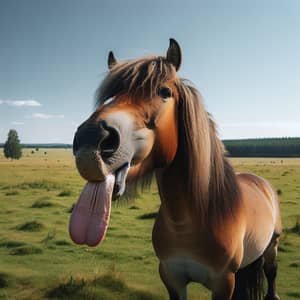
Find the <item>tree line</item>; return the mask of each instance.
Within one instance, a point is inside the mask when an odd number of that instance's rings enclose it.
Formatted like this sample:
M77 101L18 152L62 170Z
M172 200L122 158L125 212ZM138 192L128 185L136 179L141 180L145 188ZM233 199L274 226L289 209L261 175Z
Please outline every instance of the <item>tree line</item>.
M290 138L268 138L254 139L232 140L223 140L224 144L227 151L228 156L235 157L300 157L300 138Z
M233 157L300 157L300 138L262 138L258 139L223 140L227 153L227 155ZM72 144L21 144L16 130L9 130L7 141L3 144L0 144L0 147L4 147L4 154L6 158L19 159L22 155L22 148L33 148L37 149L42 148L71 148Z

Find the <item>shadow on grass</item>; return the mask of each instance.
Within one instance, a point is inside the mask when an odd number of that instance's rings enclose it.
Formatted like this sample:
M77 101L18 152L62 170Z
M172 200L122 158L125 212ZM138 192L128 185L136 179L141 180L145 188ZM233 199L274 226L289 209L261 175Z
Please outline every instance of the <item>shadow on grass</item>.
M45 226L41 223L37 221L29 221L31 222L26 222L17 226L16 229L21 231L25 231L36 232L42 230L44 227Z
M72 213L73 210L75 206L75 203L73 203L70 208L67 209L66 212L71 213Z
M153 213L148 213L138 216L137 218L142 220L149 219L155 219L157 217L158 213L156 212L151 212Z
M40 199L36 201L32 204L31 208L41 208L54 206L54 204L52 202L41 199Z
M82 300L86 299L93 300L91 299L106 300L122 300L120 299L129 300L158 300L162 299L161 297L154 295L149 292L138 290L130 287L120 278L113 274L106 274L91 280L79 279L75 279L71 277L68 281L60 284L47 292L46 297L50 298L67 299Z
M293 227L289 228L285 228L284 227L283 232L287 234L290 233L295 233L299 235L300 235L300 218L297 214L295 224Z
M58 240L54 242L55 245L60 246L68 246L73 245L71 243L65 240Z
M65 197L73 195L72 194L72 192L68 190L64 190L62 191L56 196L61 197Z
M291 297L295 298L300 299L300 293L298 292L289 292L286 294L290 297Z
M132 210L137 210L141 208L137 207L139 206L133 205L128 208Z
M9 287L8 286L8 281L9 283L8 275L4 273L0 272L0 289L3 288Z
M27 246L23 246L15 248L12 249L9 254L12 255L21 255L19 256L35 254L40 254L44 251L41 248L33 246L34 245L25 245Z
M20 192L16 190L12 190L10 191L5 193L6 196L12 196L20 194L18 193Z
M6 240L8 241L4 241L0 242L0 247L9 248L14 248L26 245L26 243L18 241Z

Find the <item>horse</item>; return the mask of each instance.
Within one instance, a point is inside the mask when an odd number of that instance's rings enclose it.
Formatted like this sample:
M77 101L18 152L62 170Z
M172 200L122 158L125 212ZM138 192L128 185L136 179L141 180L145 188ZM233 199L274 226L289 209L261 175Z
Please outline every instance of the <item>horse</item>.
M87 120L79 126L74 136L73 149L77 168L82 177L88 182L81 194L71 216L69 228L71 238L75 243L94 246L103 240L108 226L111 202L139 183L146 187L153 175L156 179L161 203L152 233L152 240L155 253L159 260L159 273L171 299L186 299L188 282L200 283L211 290L211 300L263 299L263 281L266 277L268 285L264 300L278 300L275 281L277 272L276 256L281 228L281 222L278 196L268 181L251 173L235 173L227 157L225 148L218 137L216 125L212 117L206 110L200 93L190 82L177 76L182 60L182 51L177 41L170 39L169 47L165 56L151 56L119 62L111 51L108 56L108 71L96 93L96 109Z

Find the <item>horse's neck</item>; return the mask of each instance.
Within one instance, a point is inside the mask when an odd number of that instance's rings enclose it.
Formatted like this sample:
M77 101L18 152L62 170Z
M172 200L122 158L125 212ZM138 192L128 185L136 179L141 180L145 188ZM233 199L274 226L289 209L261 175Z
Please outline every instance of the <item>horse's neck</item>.
M195 198L193 200L189 192L188 181L183 167L184 161L183 159L176 159L170 167L157 171L156 175L161 201L161 211L172 220L175 222L182 222L188 219L192 219L196 218L205 224L206 223L208 215L210 220L215 219L219 221L229 215L234 215L238 210L241 204L240 199L240 194L238 185L234 171L228 161L224 157L224 171L227 176L222 178L227 182L223 182L220 186L210 190L209 193L209 205L200 207L193 201L200 200Z
M166 169L161 169L156 171L156 175L157 183L161 201L161 209L166 214L175 222L181 222L188 214L187 196L187 188L184 183L183 177L183 173L177 165L173 165Z

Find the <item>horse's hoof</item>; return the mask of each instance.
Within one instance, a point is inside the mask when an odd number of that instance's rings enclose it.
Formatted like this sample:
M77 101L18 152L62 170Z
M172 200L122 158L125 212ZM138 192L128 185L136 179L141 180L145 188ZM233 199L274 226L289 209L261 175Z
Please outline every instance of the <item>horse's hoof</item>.
M280 297L277 295L271 296L267 295L264 299L265 300L280 300Z

